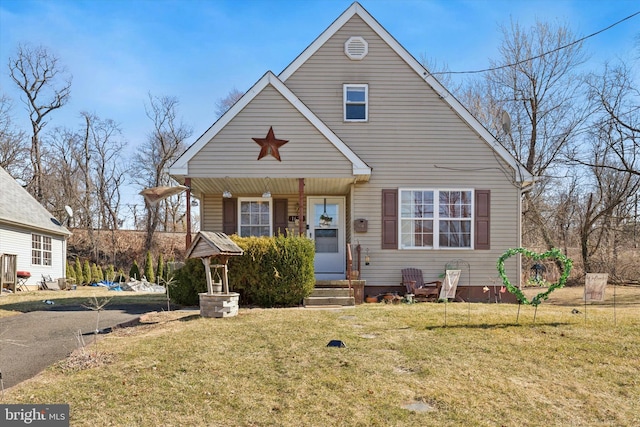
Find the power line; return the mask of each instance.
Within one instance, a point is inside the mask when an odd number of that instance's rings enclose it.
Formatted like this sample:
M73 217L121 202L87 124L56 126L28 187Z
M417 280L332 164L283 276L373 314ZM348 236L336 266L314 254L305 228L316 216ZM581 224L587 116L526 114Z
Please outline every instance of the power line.
M612 24L605 28L567 44L556 48L533 57L522 60L514 63L486 69L467 71L446 71L429 73L434 75L443 74L473 74L493 71L516 66L529 61L534 60L569 47L595 36L608 30L619 24L640 14L640 10Z

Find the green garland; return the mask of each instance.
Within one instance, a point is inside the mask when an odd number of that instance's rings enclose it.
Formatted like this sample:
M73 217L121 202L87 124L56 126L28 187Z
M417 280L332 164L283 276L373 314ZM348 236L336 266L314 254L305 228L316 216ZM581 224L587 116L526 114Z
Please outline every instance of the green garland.
M543 300L547 300L550 293L556 289L564 287L568 278L572 267L573 261L562 253L559 249L555 248L541 254L536 253L523 248L513 248L508 250L498 259L497 266L498 272L507 290L516 296L517 300L522 304L529 304L535 306L539 305ZM520 288L518 288L511 284L506 274L504 265L505 260L516 254L521 254L536 261L544 259L553 258L563 263L564 267L561 275L557 283L551 284L546 291L538 294L530 301L526 297Z

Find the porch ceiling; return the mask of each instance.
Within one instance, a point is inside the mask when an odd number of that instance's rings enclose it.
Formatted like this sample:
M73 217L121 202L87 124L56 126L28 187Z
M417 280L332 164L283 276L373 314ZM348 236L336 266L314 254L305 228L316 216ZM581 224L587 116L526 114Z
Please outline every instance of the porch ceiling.
M201 197L204 194L221 194L226 190L230 191L234 197L243 196L249 197L262 195L268 189L274 196L281 195L285 195L298 194L298 189L299 183L298 178L230 178L191 178L191 184L192 194L197 197ZM305 195L321 195L331 194L340 195L348 193L351 184L358 181L365 181L368 179L359 179L355 177L349 178L305 178Z

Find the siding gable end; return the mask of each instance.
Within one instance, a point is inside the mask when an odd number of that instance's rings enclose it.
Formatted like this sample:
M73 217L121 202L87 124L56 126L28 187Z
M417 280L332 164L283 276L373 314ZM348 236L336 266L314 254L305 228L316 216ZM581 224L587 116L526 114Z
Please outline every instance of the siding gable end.
M189 174L189 161L210 141L237 115L259 94L270 84L321 133L333 144L335 148L343 154L352 164L352 173L356 176L360 175L369 176L372 169L354 152L305 105L273 73L267 72L260 80L213 125L186 150L174 163L170 168L170 175L175 176L185 176Z

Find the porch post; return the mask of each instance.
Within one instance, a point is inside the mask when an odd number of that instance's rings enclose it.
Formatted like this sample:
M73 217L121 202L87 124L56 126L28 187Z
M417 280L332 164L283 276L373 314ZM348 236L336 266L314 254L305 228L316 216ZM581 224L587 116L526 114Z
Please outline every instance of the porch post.
M299 203L298 201L299 207L299 232L300 236L305 235L306 229L306 221L303 220L305 216L304 195L304 178L299 178Z
M186 177L183 184L187 187L186 194L186 249L188 249L192 243L191 228L191 204L190 200L191 196L191 182L190 177Z

